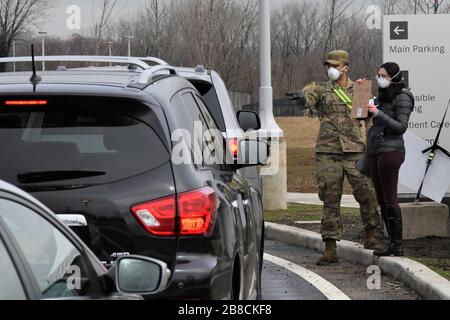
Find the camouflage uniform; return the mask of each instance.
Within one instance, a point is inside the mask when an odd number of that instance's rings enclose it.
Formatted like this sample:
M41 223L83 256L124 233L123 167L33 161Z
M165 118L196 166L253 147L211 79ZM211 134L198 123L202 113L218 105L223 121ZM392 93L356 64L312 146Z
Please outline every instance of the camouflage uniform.
M352 187L355 198L359 203L362 223L365 231L372 229L378 230L380 222L377 209L378 205L375 192L371 181L356 169L355 164L364 155L365 147L361 132L361 121L351 119L351 109L332 90L338 86L330 81L322 83L313 83L306 86L299 95L300 104L314 114L318 115L320 122L320 131L316 145L316 170L319 192L319 197L324 203L321 231L323 240L331 239L340 240L342 236L342 224L340 210L340 204L343 192L344 173L346 175ZM349 80L346 87L342 88L352 98L353 82Z

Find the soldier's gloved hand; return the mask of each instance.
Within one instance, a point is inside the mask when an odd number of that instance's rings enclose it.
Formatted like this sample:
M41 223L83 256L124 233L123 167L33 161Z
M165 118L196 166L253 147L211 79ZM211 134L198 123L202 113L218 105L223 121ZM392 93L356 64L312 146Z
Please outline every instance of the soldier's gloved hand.
M289 100L293 101L297 101L302 99L304 94L303 93L302 91L293 91L295 92L290 92L286 93L286 97L287 96Z

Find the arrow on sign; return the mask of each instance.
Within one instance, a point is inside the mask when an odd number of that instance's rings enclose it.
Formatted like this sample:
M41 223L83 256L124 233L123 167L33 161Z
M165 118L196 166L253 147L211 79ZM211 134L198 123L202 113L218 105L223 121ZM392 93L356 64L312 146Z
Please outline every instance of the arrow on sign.
M404 29L400 29L400 26L398 26L393 30L397 35L398 36L399 36L401 32L405 32L405 31Z
M408 38L408 21L391 21L390 24L390 39L393 40L407 40Z

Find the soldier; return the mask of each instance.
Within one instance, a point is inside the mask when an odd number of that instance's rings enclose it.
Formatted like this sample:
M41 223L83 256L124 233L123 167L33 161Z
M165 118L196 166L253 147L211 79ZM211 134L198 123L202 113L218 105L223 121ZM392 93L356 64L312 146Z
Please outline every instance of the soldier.
M377 238L380 224L376 195L371 181L357 170L355 166L356 162L363 157L366 148L361 133L362 122L351 119L353 82L348 78L349 64L349 54L345 51L337 50L328 53L324 64L327 68L329 81L321 83L312 83L308 85L300 92L288 94L292 100L296 100L301 106L318 115L320 120L320 131L316 145L316 170L319 193L319 198L324 202L321 232L326 248L324 253L317 263L319 265L327 265L338 262L336 251L336 241L340 241L342 236L342 225L340 209L340 204L343 192L344 173L352 186L354 196L360 205L360 211L365 237L364 247L368 249L379 249L384 247Z

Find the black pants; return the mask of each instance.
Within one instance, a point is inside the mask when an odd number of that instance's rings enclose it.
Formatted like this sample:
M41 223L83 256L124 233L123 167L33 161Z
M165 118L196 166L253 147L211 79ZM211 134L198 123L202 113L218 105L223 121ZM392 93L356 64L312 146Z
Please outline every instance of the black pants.
M369 157L369 170L376 192L380 207L387 208L399 208L398 195L398 189L399 171L401 166L405 160L405 153L400 151L394 151L379 154L379 155Z

